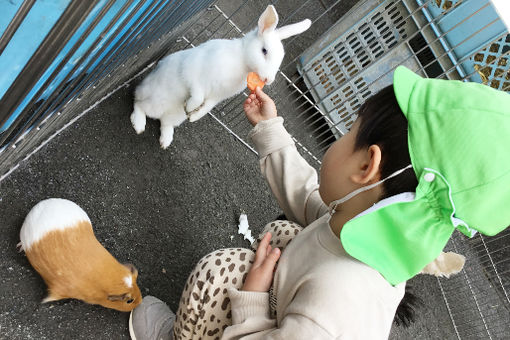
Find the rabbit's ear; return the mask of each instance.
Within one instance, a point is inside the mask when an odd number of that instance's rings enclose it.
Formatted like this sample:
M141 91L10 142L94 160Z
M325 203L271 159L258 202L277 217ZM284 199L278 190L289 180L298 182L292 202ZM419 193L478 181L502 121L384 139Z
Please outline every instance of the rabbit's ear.
M281 41L282 40L301 33L305 31L311 26L311 21L308 19L303 20L303 21L285 26L282 27L276 30L276 32Z
M260 35L266 32L272 31L276 28L278 21L278 15L273 5L269 5L264 12L263 12L258 21L258 34Z

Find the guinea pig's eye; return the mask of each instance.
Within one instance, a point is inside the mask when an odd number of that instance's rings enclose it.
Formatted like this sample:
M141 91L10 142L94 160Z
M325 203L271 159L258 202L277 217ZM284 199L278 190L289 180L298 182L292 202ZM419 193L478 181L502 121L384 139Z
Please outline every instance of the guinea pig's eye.
M265 55L267 55L267 50L264 46L262 49L262 53Z
M128 304L129 304L133 303L134 299L130 299L125 302Z

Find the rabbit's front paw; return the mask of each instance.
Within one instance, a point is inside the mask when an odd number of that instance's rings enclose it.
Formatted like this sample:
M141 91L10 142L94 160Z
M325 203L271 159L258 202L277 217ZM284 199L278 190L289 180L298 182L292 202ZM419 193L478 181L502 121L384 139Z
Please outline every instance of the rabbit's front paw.
M146 123L146 118L145 114L136 112L134 112L131 116L130 118L132 123L132 125L138 135L144 132Z
M206 100L197 110L192 112L188 113L188 118L190 122L194 122L198 120L207 114L216 104L216 102L212 100Z
M190 122L194 122L200 119L203 115L202 116L201 112L194 112L189 115L189 120Z
M194 112L198 111L203 105L203 97L193 96L186 101L186 105L185 109L187 113L191 115Z

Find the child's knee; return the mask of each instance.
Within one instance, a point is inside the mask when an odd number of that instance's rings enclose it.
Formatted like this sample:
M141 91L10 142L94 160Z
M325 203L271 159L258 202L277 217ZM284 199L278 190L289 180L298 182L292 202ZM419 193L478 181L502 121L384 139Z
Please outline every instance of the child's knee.
M285 248L290 242L303 228L298 224L294 222L286 220L277 220L266 224L262 232L252 246L253 249L256 250L260 241L267 232L270 232L272 236L271 238L270 245L273 247Z
M197 264L189 278L187 284L193 284L201 290L206 286L223 286L232 285L236 287L240 287L252 264L255 256L254 252L249 249L239 248L225 248L213 252L203 257Z

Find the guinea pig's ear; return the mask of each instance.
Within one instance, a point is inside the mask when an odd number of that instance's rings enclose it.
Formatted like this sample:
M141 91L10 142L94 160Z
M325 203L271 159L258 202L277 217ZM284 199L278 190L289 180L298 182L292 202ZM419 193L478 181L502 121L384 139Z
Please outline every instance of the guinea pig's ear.
M107 299L110 301L122 301L126 299L127 295L128 294L123 294L119 295L108 295Z
M135 266L129 263L127 263L123 265L125 266L125 267L129 269L132 275L134 275L135 279L138 275L138 272L136 268L134 267Z
M261 35L266 32L272 31L276 28L278 21L278 15L274 7L275 6L269 5L259 18L258 23L258 34Z

